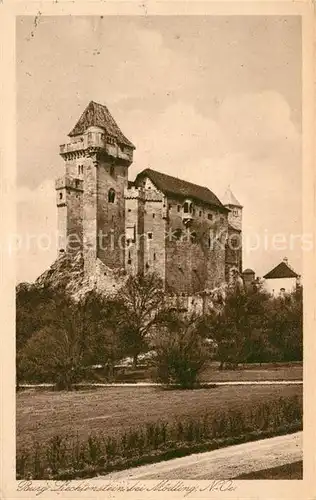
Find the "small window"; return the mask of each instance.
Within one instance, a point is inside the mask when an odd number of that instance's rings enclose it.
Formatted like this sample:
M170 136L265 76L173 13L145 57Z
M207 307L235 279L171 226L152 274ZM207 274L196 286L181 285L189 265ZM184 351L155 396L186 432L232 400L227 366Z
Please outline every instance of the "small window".
M200 209L199 213L199 217L202 217L202 211Z
M177 205L177 212L180 212L181 208L181 206L179 205Z
M108 193L108 202L110 203L114 203L115 199L115 193L114 189L111 188Z
M155 213L154 214L153 212L152 217L155 218Z
M233 211L233 216L238 217L238 211L239 210L235 209Z
M184 213L189 213L189 203L187 202L185 202L183 206L183 209Z
M168 204L168 209L171 210L172 206L172 204Z
M208 219L211 220L213 220L213 215L209 213L208 215Z
M61 191L59 194L59 199L61 200L63 197L63 195Z
M190 237L191 243L195 243L197 239L197 235L195 231L193 231L190 233Z
M131 209L129 207L128 212L131 212Z
M232 249L238 249L239 247L239 242L238 238L235 237L231 239L231 245Z
M156 258L156 253L154 253L153 255L153 259L155 262Z
M128 255L128 264L131 264L132 260L131 262L131 254L129 250Z
M110 169L110 174L113 178L114 174L114 166L111 166Z
M126 228L126 239L128 243L128 244L133 243L135 242L136 236L135 226L130 226Z
M153 233L152 232L148 232L147 235L149 240L150 238L150 241L153 237Z

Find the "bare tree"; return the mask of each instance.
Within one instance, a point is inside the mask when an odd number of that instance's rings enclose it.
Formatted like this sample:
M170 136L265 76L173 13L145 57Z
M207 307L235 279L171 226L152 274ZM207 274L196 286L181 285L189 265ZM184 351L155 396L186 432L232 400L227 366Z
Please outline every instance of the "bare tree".
M133 358L133 364L136 368L139 354L147 349L149 345L149 337L158 321L159 315L164 303L164 298L163 283L160 277L154 273L148 273L129 277L125 285L119 292L113 304L113 312L115 316L115 324L126 350Z

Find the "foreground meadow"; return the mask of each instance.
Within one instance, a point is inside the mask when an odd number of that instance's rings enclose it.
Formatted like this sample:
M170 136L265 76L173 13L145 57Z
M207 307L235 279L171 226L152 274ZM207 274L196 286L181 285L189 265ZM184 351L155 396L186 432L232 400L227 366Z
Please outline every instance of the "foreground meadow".
M270 386L257 386L225 386L191 391L169 390L152 387L123 387L101 388L83 391L61 392L30 390L17 393L16 408L17 452L23 447L29 447L36 441L43 444L55 435L65 436L78 433L81 439L87 438L91 432L102 432L108 435L115 435L136 426L158 421L171 421L202 416L206 413L213 414L224 411L250 409L258 404L276 401L281 397L286 398L297 395L302 400L302 386L298 385Z

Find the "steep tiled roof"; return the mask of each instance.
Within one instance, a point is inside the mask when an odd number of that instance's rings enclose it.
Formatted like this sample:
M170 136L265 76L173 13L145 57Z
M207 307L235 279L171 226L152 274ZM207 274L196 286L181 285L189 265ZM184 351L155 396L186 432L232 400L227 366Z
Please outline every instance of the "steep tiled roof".
M108 135L115 139L118 143L134 148L136 147L124 136L111 114L106 106L95 102L91 101L81 116L79 120L75 126L68 135L71 137L78 135L83 134L88 127L92 126L96 126L104 129Z
M135 181L136 185L142 178L147 177L152 181L159 190L166 194L174 195L183 199L185 197L200 201L210 205L215 206L223 212L227 212L227 210L213 192L208 189L208 188L194 184L184 180L168 175L148 168L138 174Z
M234 195L231 190L230 187L228 187L224 195L223 199L223 203L225 206L228 205L234 206L242 208L242 206L235 196Z
M287 263L283 261L264 276L262 277L266 279L287 278L294 278L298 277L298 274L293 270L289 267Z

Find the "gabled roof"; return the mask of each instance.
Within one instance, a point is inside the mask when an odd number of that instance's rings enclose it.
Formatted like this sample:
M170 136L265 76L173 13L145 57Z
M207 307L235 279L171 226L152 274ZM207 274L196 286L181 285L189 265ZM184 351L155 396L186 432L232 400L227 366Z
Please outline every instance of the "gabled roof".
M152 181L159 190L166 194L173 195L177 197L197 200L216 207L222 211L227 212L227 210L213 192L206 188L178 178L147 168L138 174L135 180L136 185L142 178L147 177Z
M298 274L292 269L289 266L286 262L283 261L279 264L264 276L262 277L265 279L290 278L294 278L298 277Z
M226 207L228 205L237 207L242 208L242 206L232 192L230 187L228 187L224 195L223 199L223 203Z
M111 136L112 138L116 139L117 143L125 145L135 149L135 146L124 136L111 114L106 106L95 102L91 101L84 111L80 118L74 127L69 134L70 137L83 134L88 127L92 126L96 126L104 129L107 135Z

